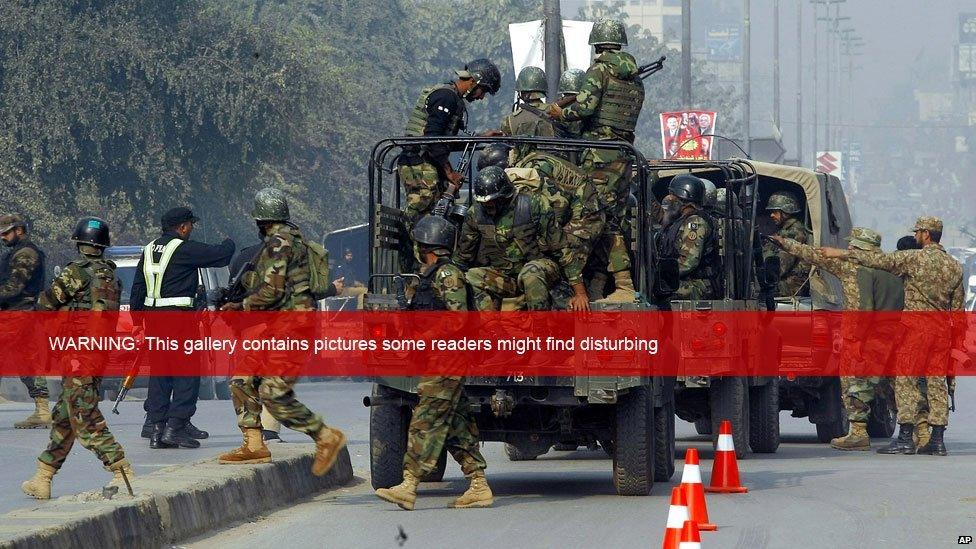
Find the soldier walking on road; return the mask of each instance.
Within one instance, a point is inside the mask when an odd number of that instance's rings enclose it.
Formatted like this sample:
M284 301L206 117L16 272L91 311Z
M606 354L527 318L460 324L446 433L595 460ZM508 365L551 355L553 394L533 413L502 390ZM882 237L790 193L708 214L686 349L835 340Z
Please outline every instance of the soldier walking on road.
M470 481L470 488L453 502L454 508L488 507L493 504L493 495L485 477L486 462L479 449L479 436L476 423L469 411L469 405L463 389L465 379L460 376L423 377L418 386L419 402L414 409L408 432L407 451L404 457L403 482L395 487L376 489L377 496L406 510L414 509L419 479L435 470L441 453L446 448L460 465L463 473ZM413 227L412 236L417 245L422 265L420 273L421 280L412 301L412 310L434 310L467 311L470 298L463 272L449 260L456 238L456 228L442 217L426 216Z
M775 235L793 240L801 244L809 244L811 235L800 220L796 217L801 211L798 200L793 194L781 191L771 194L767 202L766 211L770 212L770 217L778 227ZM764 258L774 255L778 255L780 260L780 272L779 295L786 297L798 297L804 295L807 291L810 266L806 261L777 248L770 244L764 244Z
M831 248L821 248L823 255L829 258L848 258L868 267L882 269L905 279L905 305L907 311L963 311L964 295L961 265L951 257L939 243L943 229L943 222L936 217L924 216L918 219L913 230L922 249L898 251L886 254L859 250L844 251ZM931 434L928 444L917 450L912 437L914 424L921 399L917 376L899 375L895 380L895 393L898 412L899 434L888 447L880 449L879 454L911 454L946 455L944 432L948 422L948 390L945 376L926 376L929 411L928 422L931 426ZM906 374L921 370L920 364L930 371L948 365L951 342L945 333L926 319L910 318L905 321L908 333L896 356L896 373Z
M62 392L55 406L49 446L39 457L37 471L33 477L21 485L26 494L38 499L50 499L52 478L62 466L76 439L85 447L93 452L114 475L109 485L123 487L135 476L121 446L109 431L104 417L98 409L100 377L94 376L100 366L87 356L66 354L61 356ZM71 239L77 246L80 257L69 263L38 300L36 310L53 311L118 311L122 291L121 284L115 273L116 264L102 258L103 249L110 245L109 225L95 216L79 219ZM81 361L85 371L76 370L72 376L72 363Z
M0 310L16 311L32 309L38 296L43 291L45 254L28 238L26 220L19 214L0 215L0 235L8 250L0 261ZM35 410L25 420L15 423L16 429L49 428L52 420L49 405L49 393L45 377L41 376L26 376L20 378L27 388L30 398L34 400ZM12 327L22 333L23 327Z
M346 437L342 431L326 426L321 417L310 410L295 397L294 388L302 361L286 354L272 352L266 355L274 362L269 366L282 376L236 376L231 381L232 398L243 437L242 447L218 457L221 464L269 463L271 455L262 437L261 409L263 405L268 412L288 428L307 434L316 442L316 453L311 473L321 476L331 469L346 443ZM264 244L255 261L255 286L250 288L243 302L225 304L221 310L236 311L314 311L315 303L311 290L311 252L300 230L289 222L290 214L286 196L279 189L267 188L257 193L252 214L264 239ZM258 371L260 364L246 364L246 370ZM253 355L246 356L245 361L260 360ZM277 333L275 326L268 326L269 333Z

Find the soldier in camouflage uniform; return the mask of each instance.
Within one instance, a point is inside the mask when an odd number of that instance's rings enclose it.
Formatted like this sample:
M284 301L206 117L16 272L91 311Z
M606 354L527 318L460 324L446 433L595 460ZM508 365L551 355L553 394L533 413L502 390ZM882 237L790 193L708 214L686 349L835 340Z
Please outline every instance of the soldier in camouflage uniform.
M109 431L104 417L98 409L100 377L90 375L100 366L90 357L65 353L60 357L63 389L54 409L49 446L39 457L37 471L33 477L21 485L24 493L38 499L50 499L52 478L64 463L76 439L86 448L92 451L114 475L110 485L125 487L125 477L132 479L134 474L121 446ZM102 251L111 244L108 224L99 218L89 217L79 219L71 239L76 243L80 257L69 263L53 282L50 288L40 295L36 309L46 311L118 311L122 289L121 284L115 273L116 264L102 258ZM87 371L74 370L77 375L71 375L73 363L83 362ZM97 320L88 317L85 326ZM115 323L114 315L109 321Z
M794 240L802 245L811 243L811 234L800 220L796 217L801 211L798 200L790 193L781 191L771 194L767 202L766 210L778 228L774 235ZM786 252L769 243L765 243L763 250L764 259L773 255L778 255L780 260L780 279L778 292L780 296L789 297L799 297L808 294L808 280L811 269L809 263Z
M466 117L465 102L477 101L497 92L500 87L501 77L499 70L489 59L476 59L466 65L464 70L457 71L458 79L452 82L426 88L422 92L409 117L405 132L406 136L454 136L465 127ZM448 145L430 145L422 147L407 147L399 157L399 175L406 194L406 214L408 227L433 208L440 196L451 186L453 193L460 185L462 174L456 172L450 162Z
M858 317L845 315L842 321L841 331L844 341L840 370L842 374L842 393L850 424L847 436L831 439L831 446L841 450L870 450L870 441L867 430L871 408L881 377L852 377L859 363L867 361L886 363L892 351L890 343L903 336L899 325L882 325L878 323L870 327L871 335L867 337L868 327L857 322ZM778 235L771 238L788 254L831 273L839 279L842 285L846 310L869 311L901 311L904 307L904 286L899 278L884 271L869 268L841 259L826 258L814 247ZM854 226L848 239L850 250L880 251L881 235L870 229Z
M568 69L561 74L558 85L559 99L561 101L575 100L583 86L586 79L586 72L579 69ZM582 132L582 121L563 121L566 132L573 137L580 137Z
M883 269L905 279L905 308L909 311L963 311L964 295L961 265L950 256L939 243L943 228L942 221L936 217L924 216L918 219L914 227L916 239L923 249L899 251L885 254L857 250L847 251L825 248L821 252L828 257L845 257L871 268ZM926 360L933 369L948 364L951 341L927 319L908 318L905 322L908 332L896 356L896 372L909 373L919 360ZM914 423L921 398L917 377L903 375L895 378L895 394L898 411L899 435L888 447L880 449L878 453L895 454L916 454L916 447L912 438ZM947 454L943 436L948 420L948 391L945 376L926 376L929 411L928 422L931 426L931 434L928 444L917 449L917 453L943 456Z
M705 187L701 179L689 174L683 174L674 177L669 184L669 194L664 201L671 209L675 203L679 209L678 216L667 224L662 231L659 246L660 258L676 258L678 263L679 286L673 297L677 299L690 300L714 299L719 291L716 285L716 269L720 268L720 260L718 256L717 233L714 220L703 208Z
M488 507L493 504L493 495L485 477L486 462L479 449L479 437L476 423L469 410L469 404L463 390L464 378L460 376L423 377L418 386L419 403L414 408L408 431L407 449L404 459L403 482L395 487L376 489L377 496L408 510L414 509L418 484L421 478L435 470L440 456L445 447L459 464L465 476L470 479L470 488L453 502L455 508ZM420 282L411 304L411 310L435 310L468 311L469 295L463 272L449 260L456 240L456 228L442 217L426 216L413 227L412 236L417 245L421 263Z
M295 397L294 388L302 361L285 353L269 352L267 356L277 368L287 372L294 370L295 375L234 377L231 381L232 398L244 439L240 448L220 456L218 462L224 464L269 463L271 455L262 437L261 411L263 406L274 417L288 428L307 434L316 442L316 453L311 472L318 476L324 475L334 464L347 439L342 431L326 426L321 417L310 410ZM289 222L290 215L287 200L283 192L273 188L266 188L257 193L252 214L264 239L264 246L255 261L253 281L243 302L226 304L222 310L267 311L314 311L316 304L310 289L311 278L309 249L300 230ZM260 360L251 353L244 361ZM280 331L269 325L269 332ZM249 364L252 372L257 365ZM288 329L294 330L294 325L290 323Z
M17 213L0 216L0 234L7 252L0 260L0 310L29 310L33 308L37 297L43 289L44 281L44 254L27 236L27 225L23 217ZM29 377L20 377L35 405L35 411L23 421L15 423L15 428L21 429L34 428L50 428L52 419L49 404L49 393L46 380L43 376ZM11 326L19 333L23 333L24 326Z
M472 287L476 307L480 310L500 310L502 299L523 295L527 310L545 310L550 308L550 290L563 276L573 285L574 293L569 305L572 310L581 310L588 306L588 298L582 283L583 262L576 249L568 244L548 204L537 195L523 191L517 192L503 170L495 166L490 166L479 172L475 187L476 203L466 214L455 259L461 266L468 267L481 258L487 265L468 268L465 278Z
M541 110L545 107L545 96L547 85L546 75L542 68L527 66L521 70L516 80L516 89L519 101L511 113L503 118L500 128L501 133L508 136L537 135L551 137L555 135L553 124L551 120L544 116Z
M635 58L620 49L628 43L625 28L620 21L605 19L595 22L588 42L594 46L597 56L588 71L574 103L564 108L554 103L549 108L550 115L557 120L582 123L581 136L586 139L595 140L634 142L634 132L643 103L645 94ZM593 179L606 215L606 223L604 233L594 251L594 261L601 270L606 264L606 271L613 274L616 291L607 298L612 301L633 301L635 293L631 272L631 261L624 236L630 228L627 218L631 163L629 157L619 150L605 149L590 149L585 152L581 160L583 169Z

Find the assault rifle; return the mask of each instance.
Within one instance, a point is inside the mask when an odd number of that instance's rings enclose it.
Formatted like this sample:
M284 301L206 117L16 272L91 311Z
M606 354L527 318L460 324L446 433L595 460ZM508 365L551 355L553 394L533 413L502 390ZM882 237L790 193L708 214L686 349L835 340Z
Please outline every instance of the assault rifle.
M243 282L244 275L249 272L255 270L257 256L260 252L261 248L259 247L258 252L239 269L234 275L226 288L217 288L208 292L208 302L217 309L228 303L236 303L241 302L247 297L248 291Z
M432 214L453 221L457 221L451 217L463 217L464 211L455 206L459 188L453 184L449 184L448 188L438 201L433 209ZM463 176L467 171L474 153L475 149L473 142L469 142L465 147L457 167L455 171Z
M116 415L119 415L118 407L132 387L134 386L134 382L138 374L141 362L144 356L144 352L139 352L137 356L122 382L111 412Z

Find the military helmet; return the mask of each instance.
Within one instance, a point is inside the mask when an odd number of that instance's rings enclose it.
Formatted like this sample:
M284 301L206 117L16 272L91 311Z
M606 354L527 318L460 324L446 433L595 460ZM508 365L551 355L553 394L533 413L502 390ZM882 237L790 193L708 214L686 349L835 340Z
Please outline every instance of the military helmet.
M415 242L422 246L433 248L444 248L448 250L452 250L455 244L457 231L455 225L443 217L434 215L427 215L419 220L414 226L411 232L411 236Z
M501 198L510 198L514 193L514 187L506 173L500 168L496 166L489 166L479 172L474 184L475 200L480 203L489 202Z
M766 210L769 211L779 210L786 214L795 214L800 212L799 204L794 195L788 192L779 191L772 194L769 198L767 202Z
M559 81L559 93L564 95L573 94L578 94L585 80L585 71L578 69L568 69L561 74Z
M714 183L707 179L701 179L705 189L703 206L709 208L716 207L718 195L718 190Z
M505 143L492 143L483 149L480 153L477 165L478 171L483 170L489 166L495 166L504 169L509 167L509 157L512 147Z
M673 177L668 187L669 193L677 197L683 201L690 202L700 206L704 205L705 193L705 186L702 179L690 174L681 174Z
M78 244L85 244L101 248L105 248L111 245L109 224L101 218L88 216L80 218L77 222L71 237L72 241Z
M610 18L604 18L594 23L589 36L589 45L593 46L608 45L624 46L628 44L625 25L620 21Z
M0 217L0 234L6 233L17 227L21 227L26 229L27 225L23 216L15 213L13 214L7 214Z
M484 88L489 93L493 95L499 91L501 83L501 74L497 66L490 59L480 58L472 61L465 65L464 69L457 72L458 76L465 79L473 79L476 84Z
M255 196L253 209L251 215L255 221L286 221L290 218L288 202L284 192L278 189L269 187L258 191Z
M543 69L533 66L526 66L518 74L515 87L517 92L538 92L545 93L547 90L547 78Z

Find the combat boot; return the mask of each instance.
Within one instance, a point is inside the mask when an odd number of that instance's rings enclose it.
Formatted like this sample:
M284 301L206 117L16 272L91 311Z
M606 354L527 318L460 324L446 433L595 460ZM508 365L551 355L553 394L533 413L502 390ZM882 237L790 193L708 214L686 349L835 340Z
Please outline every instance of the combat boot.
M903 454L910 455L916 453L916 447L914 443L912 435L914 429L914 425L910 423L900 424L900 428L899 433L896 439L892 440L890 444L877 450L878 454Z
M26 494L36 499L43 500L50 499L53 476L57 473L57 469L42 462L38 461L37 471L33 477L22 484L22 491Z
M946 456L947 454L947 450L944 441L944 433L946 426L935 425L931 427L931 435L927 444L917 450L917 454L927 455Z
M832 439L830 443L831 447L841 450L866 451L870 450L870 439L867 430L867 423L850 422L849 433L843 437L839 437Z
M108 484L108 486L117 486L121 493L128 493L128 488L125 480L128 479L130 485L135 477L135 473L127 459L124 458L104 468L113 473L113 478ZM125 478L122 477L124 473Z
M261 429L255 428L243 429L243 441L242 446L233 451L219 456L218 463L223 464L250 464L269 463L272 461L270 452L264 442L261 433Z
M14 427L18 429L50 428L52 424L52 418L47 397L39 397L34 399L35 403L35 411L24 420L20 422L15 423Z
M629 270L614 272L614 278L615 290L602 301L619 303L633 302L636 298L636 291L633 284Z
M916 423L913 435L913 439L918 449L928 444L931 435L932 427L929 425L927 420L922 420Z
M381 488L376 490L375 494L382 499L394 503L404 510L413 510L414 508L417 495L417 488L420 480L409 471L404 469L403 476L403 481L398 485L388 488Z
M493 495L487 481L483 471L479 471L472 474L470 478L470 485L467 491L457 498L453 503L453 508L478 508L489 507L493 505Z
M347 439L343 432L337 429L323 426L316 436L316 454L311 471L314 476L321 476L325 474L331 469L339 455L339 453L346 444Z

